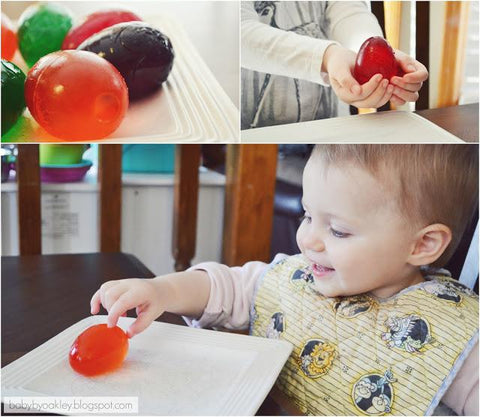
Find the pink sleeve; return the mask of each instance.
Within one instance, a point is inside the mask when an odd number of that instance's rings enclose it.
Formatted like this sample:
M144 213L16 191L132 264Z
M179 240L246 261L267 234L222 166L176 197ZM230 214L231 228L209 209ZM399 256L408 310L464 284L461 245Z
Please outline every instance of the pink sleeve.
M192 267L188 270L203 270L207 272L210 279L211 287L209 300L205 309L201 317L197 320L187 317L184 318L188 325L194 327L223 327L229 329L247 329L250 321L250 311L257 282L262 276L269 264L261 262L250 262L240 267L231 267L213 262L205 262ZM274 260L275 262L287 256L283 255L277 255Z
M442 402L460 415L468 415L479 416L479 351L478 342L468 356L462 366L451 385L442 398Z

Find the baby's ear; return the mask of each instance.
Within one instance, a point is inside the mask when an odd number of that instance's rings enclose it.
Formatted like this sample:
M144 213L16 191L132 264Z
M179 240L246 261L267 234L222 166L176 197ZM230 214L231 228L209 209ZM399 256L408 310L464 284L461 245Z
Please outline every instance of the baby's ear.
M418 232L412 251L407 260L411 265L419 266L432 264L434 262L441 256L449 244L452 238L452 233L449 227L443 224L437 223L425 227Z

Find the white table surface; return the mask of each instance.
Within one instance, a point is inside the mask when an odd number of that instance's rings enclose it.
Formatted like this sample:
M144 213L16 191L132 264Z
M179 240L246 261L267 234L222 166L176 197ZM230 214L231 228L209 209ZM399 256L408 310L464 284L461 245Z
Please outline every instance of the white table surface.
M462 140L424 118L411 112L399 111L387 111L360 115L340 117L251 129L241 131L241 143L247 143L463 143Z

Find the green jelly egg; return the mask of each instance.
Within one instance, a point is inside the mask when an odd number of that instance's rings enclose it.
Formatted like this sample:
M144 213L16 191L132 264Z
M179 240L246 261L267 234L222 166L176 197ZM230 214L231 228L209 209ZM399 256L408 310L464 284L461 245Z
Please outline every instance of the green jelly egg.
M25 108L24 90L25 74L17 66L10 62L2 59L1 62L1 123L2 135L8 131L16 122L23 112Z
M68 9L58 4L50 3L42 3L37 5L33 5L27 8L22 14L19 19L17 35L18 39L19 49L27 64L31 67L43 56L55 51L60 50L65 37L72 25L72 16Z

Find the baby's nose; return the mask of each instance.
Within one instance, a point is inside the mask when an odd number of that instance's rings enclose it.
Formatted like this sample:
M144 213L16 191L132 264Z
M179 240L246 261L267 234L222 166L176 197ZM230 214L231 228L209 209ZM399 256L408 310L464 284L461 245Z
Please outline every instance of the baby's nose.
M306 248L312 251L319 252L321 252L325 250L325 245L323 240L319 235L314 233L310 233L306 238L304 243Z

